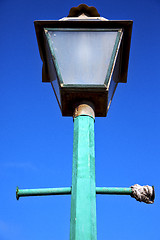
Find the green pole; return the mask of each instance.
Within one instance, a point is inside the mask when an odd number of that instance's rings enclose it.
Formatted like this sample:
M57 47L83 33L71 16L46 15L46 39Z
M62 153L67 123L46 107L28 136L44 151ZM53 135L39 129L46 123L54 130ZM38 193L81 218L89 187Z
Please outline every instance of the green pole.
M72 179L71 202L71 208L70 231L70 240L97 240L96 217L96 198L95 175L95 156L94 133L94 118L91 116L84 115L82 110L82 113L74 118L74 130L73 153L73 160Z

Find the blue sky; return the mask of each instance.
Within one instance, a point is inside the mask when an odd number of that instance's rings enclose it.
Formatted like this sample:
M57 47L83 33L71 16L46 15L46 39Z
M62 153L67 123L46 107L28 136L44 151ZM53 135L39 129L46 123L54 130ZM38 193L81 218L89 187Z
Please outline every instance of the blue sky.
M40 1L0 0L0 24L1 28L0 47L0 78L1 82L0 93L0 107L1 111L0 124L0 187L1 191L0 206L0 240L28 240L42 239L49 240L54 239L58 240L69 239L70 215L70 196L56 196L23 198L17 201L15 197L16 186L23 188L54 187L71 187L73 131L73 121L71 117L62 117L50 84L42 83L42 63L39 55L33 20L57 20L68 15L70 8L78 5L82 2L70 0L48 1ZM160 182L160 148L159 144L160 134L160 84L159 80L160 72L159 48L160 36L159 26L160 16L160 0L122 1L115 0L111 1L96 0L83 2L97 8L100 15L111 20L133 20L133 27L127 84L119 84L109 111L107 118L96 118L95 125L96 167L96 186L111 186L128 187L137 183L143 185L154 185L156 192L155 204L151 205L140 203L128 196L97 196L97 223L98 239L126 240L131 239L160 240L159 223L160 210L159 206Z

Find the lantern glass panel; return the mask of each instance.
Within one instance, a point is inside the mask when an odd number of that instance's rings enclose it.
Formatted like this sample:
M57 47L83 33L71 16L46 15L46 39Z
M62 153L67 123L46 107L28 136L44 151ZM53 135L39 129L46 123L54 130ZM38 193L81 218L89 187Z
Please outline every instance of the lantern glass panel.
M121 53L119 50L118 54L115 64L113 73L112 74L111 80L109 84L108 102L108 109L109 109L111 102L117 86L119 81L120 76L118 75L120 74L119 70L121 66L120 65Z
M48 57L46 58L46 62L48 70L48 71L50 78L51 84L53 88L55 94L59 105L61 109L61 106L60 91L59 87L57 74L55 68L55 66L53 62L53 58L51 52L47 41L45 41L45 50L47 54Z
M83 29L79 30L59 29L58 30L52 29L46 31L46 34L54 60L59 77L62 83L68 85L102 85L108 81L110 76L106 80L107 72L109 71L110 63L117 40L118 36L118 30L96 30L87 30Z

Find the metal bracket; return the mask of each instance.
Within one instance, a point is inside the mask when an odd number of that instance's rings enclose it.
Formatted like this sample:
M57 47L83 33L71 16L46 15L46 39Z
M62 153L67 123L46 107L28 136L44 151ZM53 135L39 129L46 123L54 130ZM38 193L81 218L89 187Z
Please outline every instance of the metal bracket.
M16 191L16 197L18 201L20 197L35 196L40 196L57 195L71 195L72 189L71 187L59 188L48 188L30 189L19 189L17 186ZM135 197L133 195L133 186L129 188L110 187L96 187L96 194L100 194L117 195L130 195L130 196L135 198L138 202L139 200ZM153 202L149 202L149 203L153 203L154 202L155 194L154 188L152 186L153 190L153 193L151 197ZM148 202L141 200L142 201L146 203L148 203ZM143 187L145 187L144 185Z

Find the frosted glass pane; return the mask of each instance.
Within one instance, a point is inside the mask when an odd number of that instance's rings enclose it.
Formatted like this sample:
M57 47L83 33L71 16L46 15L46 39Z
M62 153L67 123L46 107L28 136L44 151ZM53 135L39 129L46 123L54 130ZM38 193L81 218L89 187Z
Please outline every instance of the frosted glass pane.
M55 93L56 97L58 101L59 105L61 105L60 97L60 93L58 81L55 69L53 62L53 59L48 45L46 41L45 43L45 48L47 55L46 61L47 65L50 78L51 83Z
M49 35L51 39L52 48L54 49L54 52L64 84L104 84L105 79L109 65L117 35L117 31L90 31L92 32L84 31L68 31L48 31Z
M117 86L117 84L113 79L112 77L109 89L108 98L108 108L109 108L111 103L114 92Z
M109 87L108 100L108 109L109 109L112 99L118 83L119 81L119 77L120 61L120 51L118 54L114 68L114 69L111 80Z

